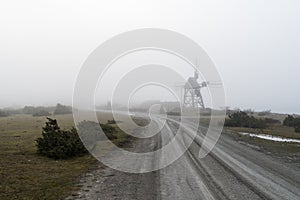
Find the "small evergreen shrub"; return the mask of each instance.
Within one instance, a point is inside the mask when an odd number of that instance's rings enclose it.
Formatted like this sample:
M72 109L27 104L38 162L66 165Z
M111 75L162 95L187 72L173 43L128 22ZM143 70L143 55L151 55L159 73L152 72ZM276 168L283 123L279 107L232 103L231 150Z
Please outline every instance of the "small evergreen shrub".
M294 124L295 120L294 116L290 115L289 115L284 119L283 124L285 126L294 127Z
M37 144L37 149L39 154L52 158L59 159L64 159L72 157L81 155L87 153L87 151L80 139L75 128L73 128L70 130L61 130L57 123L57 120L49 118L47 118L48 121L46 122L45 127L43 127L42 137L41 137L36 140Z

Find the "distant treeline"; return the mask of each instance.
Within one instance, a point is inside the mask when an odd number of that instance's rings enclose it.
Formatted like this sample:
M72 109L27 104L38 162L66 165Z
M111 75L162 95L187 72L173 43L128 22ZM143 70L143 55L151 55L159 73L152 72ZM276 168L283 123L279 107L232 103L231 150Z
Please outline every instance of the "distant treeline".
M16 114L28 114L34 116L49 116L53 114L55 115L66 114L71 114L72 112L72 108L73 107L60 104L55 105L57 106L48 106L50 107L42 106L35 107L33 106L25 106L24 108L18 109L0 109L0 117L5 117Z
M254 128L258 128L262 129L267 127L272 124L279 124L282 122L276 119L264 117L255 118L255 117L243 111L238 111L232 113L228 115L228 117L225 121L225 126L232 127L239 127ZM284 119L283 124L284 126L293 127L295 128L295 132L300 132L300 117L294 117L293 115L289 115Z
M35 115L41 112L53 113L55 109L54 105L53 107L47 107L41 106L37 107L31 106L25 106L23 109L23 114L26 114Z
M242 110L238 108L232 109L231 110L228 106L226 109L226 112L228 115L241 111L249 115L253 115L253 114L257 113L258 116L266 116L270 114L271 114L271 110L257 111L256 111L253 109L246 109Z
M67 106L59 104L57 104L53 113L54 115L65 114L71 114L72 112L72 108L71 106Z

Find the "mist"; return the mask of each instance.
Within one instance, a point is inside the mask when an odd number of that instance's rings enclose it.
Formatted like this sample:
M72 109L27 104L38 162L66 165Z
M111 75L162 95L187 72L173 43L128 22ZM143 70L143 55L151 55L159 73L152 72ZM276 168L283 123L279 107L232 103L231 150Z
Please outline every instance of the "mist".
M0 90L1 94L0 107L21 107L25 105L54 105L58 103L72 105L72 95L77 76L82 65L92 51L103 42L115 35L134 29L151 27L168 29L184 34L195 41L204 48L218 69L226 91L227 105L231 107L250 108L257 110L263 110L270 109L275 112L294 113L300 113L299 100L300 96L299 89L300 59L299 55L300 49L300 2L293 0L281 1L277 0L259 1L209 1L205 2L197 1L153 1L149 2L131 1L90 1L86 4L82 1L66 1L62 2L46 1L18 1L0 2L0 51L1 55L0 60ZM137 101L159 98L159 93L152 88L147 92L147 96L141 94ZM110 99L106 97L110 90L108 86L105 91L100 91L99 104L105 103ZM187 78L193 75L193 70L188 70L182 77ZM103 84L109 86L113 80L108 78ZM172 62L175 67L180 62ZM170 100L171 96L164 99Z

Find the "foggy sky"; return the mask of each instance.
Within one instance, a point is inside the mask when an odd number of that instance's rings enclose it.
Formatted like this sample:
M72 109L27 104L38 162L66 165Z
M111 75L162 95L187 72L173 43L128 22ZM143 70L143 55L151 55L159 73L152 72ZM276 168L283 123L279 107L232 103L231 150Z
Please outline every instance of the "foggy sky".
M161 28L176 31L189 37L203 47L215 63L225 85L228 106L260 110L271 109L278 112L300 113L299 99L300 73L300 2L296 0L258 0L246 1L242 0L212 1L185 0L179 1L174 0L130 1L126 0L118 1L75 1L38 1L16 1L12 0L0 2L0 92L1 96L0 107L31 105L52 105L58 103L71 104L73 88L76 78L82 64L91 52L104 41L120 33L134 29L143 28Z

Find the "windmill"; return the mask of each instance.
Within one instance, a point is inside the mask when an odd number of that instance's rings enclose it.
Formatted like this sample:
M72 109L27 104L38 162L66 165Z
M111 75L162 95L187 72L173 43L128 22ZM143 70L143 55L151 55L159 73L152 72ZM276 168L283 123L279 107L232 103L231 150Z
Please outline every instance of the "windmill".
M205 107L203 99L201 92L200 93L201 88L207 87L207 82L198 83L197 80L199 76L197 71L195 71L194 76L195 77L189 77L187 81L184 86L183 103L184 107L200 108L205 109Z
M211 81L204 81L200 83L197 80L199 76L198 72L196 70L193 77L189 77L186 83L179 83L173 86L180 88L180 93L181 99L183 103L183 107L188 108L198 108L205 109L205 105L203 99L203 97L201 93L201 89L207 87L217 87L221 85L221 82Z

